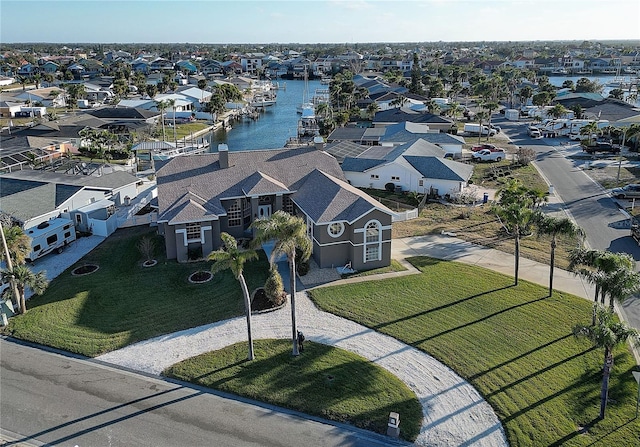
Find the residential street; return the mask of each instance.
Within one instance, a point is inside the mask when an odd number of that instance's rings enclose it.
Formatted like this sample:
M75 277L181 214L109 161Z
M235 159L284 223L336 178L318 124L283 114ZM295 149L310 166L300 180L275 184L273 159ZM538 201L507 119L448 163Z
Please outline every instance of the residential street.
M531 139L525 134L526 124L521 122L511 122L504 120L499 123L515 145L533 148L538 154L535 163L550 184L554 186L555 193L564 204L564 208L580 227L584 229L587 235L587 242L590 247L596 249L630 253L638 262L640 258L640 247L630 236L628 224L625 223L627 217L620 209L610 195L588 176L584 169L585 160L567 159L568 151L562 144L567 138L547 139ZM628 322L634 327L640 329L640 298L631 297L621 307Z
M0 368L0 435L2 440L12 440L20 445L93 446L203 446L208 445L236 447L243 446L350 446L354 447L396 445L390 439L384 443L375 434L316 422L285 412L231 399L164 381L29 347L0 338L1 363Z

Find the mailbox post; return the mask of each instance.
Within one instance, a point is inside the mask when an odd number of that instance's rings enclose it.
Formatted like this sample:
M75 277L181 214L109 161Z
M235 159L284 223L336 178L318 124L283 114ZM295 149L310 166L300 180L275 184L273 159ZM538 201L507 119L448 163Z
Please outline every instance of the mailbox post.
M389 417L388 424L387 435L398 439L400 433L399 422L400 424L399 414L395 412L390 412Z

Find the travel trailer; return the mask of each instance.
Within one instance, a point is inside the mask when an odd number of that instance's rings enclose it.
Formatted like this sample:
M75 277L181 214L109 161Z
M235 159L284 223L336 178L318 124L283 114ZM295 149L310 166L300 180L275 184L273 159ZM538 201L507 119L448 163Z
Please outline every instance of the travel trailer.
M31 252L27 258L29 261L33 261L45 255L54 251L61 253L66 245L76 240L76 235L74 223L69 219L59 217L42 223L32 228L28 228L25 232L31 239Z
M589 138L585 135L581 135L580 131L582 128L590 123L596 121L598 129L602 129L609 126L610 122L607 120L597 120L599 121L591 120L572 120L570 126L569 138L573 140L579 140Z

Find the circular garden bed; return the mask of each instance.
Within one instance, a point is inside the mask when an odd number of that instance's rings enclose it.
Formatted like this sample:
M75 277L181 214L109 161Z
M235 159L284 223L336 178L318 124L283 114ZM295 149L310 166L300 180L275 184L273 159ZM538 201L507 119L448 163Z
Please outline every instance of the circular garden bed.
M213 274L209 271L196 271L189 276L188 281L191 283L196 284L200 284L208 282L213 278Z
M86 264L76 268L72 271L72 275L74 276L78 276L87 275L93 273L99 269L99 266L94 264Z

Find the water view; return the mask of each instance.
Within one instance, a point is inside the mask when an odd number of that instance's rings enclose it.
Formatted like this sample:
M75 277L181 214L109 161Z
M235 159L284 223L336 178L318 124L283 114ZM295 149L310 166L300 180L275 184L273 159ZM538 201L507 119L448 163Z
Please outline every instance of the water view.
M228 131L221 129L216 132L211 147L214 152L219 144L224 143L228 145L230 151L266 149L282 148L290 137L297 137L297 124L300 116L296 111L296 107L302 103L305 87L305 82L301 80L280 80L279 83L281 88L278 92L276 105L266 108L256 120L245 118L232 122L232 129ZM321 88L327 89L329 85L322 85L319 80L309 80L308 85L308 92L309 98L313 96L316 90Z
M278 93L276 106L268 107L265 111L260 113L260 117L256 120L245 118L232 122L232 129L227 131L222 128L215 133L211 150L216 152L218 144L223 143L228 145L230 151L267 149L282 148L290 137L295 137L297 132L297 123L300 115L296 113L296 107L302 103L305 87L305 82L301 80L279 80L281 88ZM575 84L581 77L586 77L592 81L596 81L605 86L602 93L605 98L614 87L607 87L607 83L614 81L615 76L550 76L549 79L552 85L559 87L566 80L572 80ZM328 85L322 85L319 80L308 81L308 94L311 98L317 89L327 89Z

